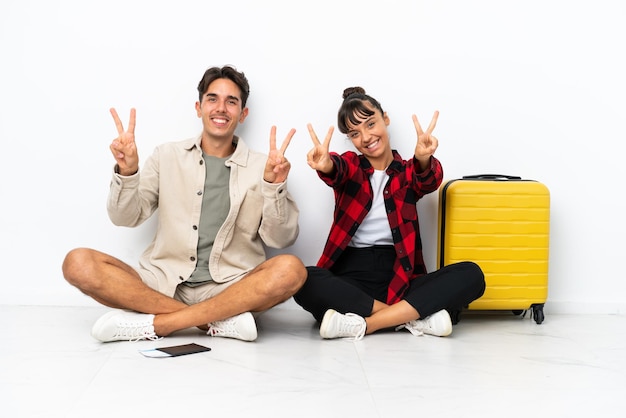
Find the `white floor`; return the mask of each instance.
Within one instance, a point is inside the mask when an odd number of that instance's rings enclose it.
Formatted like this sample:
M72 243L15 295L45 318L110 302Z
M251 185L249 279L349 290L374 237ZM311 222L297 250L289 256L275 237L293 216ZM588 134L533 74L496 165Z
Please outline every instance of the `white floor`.
M0 306L0 413L2 417L69 417L84 418L107 417L403 417L574 417L579 416L626 417L626 316L600 315L549 315L541 325L510 313L464 314L449 338L415 337L406 331L386 332L365 337L362 341L321 340L314 320L291 301L262 315L258 320L259 339L251 343L205 336L200 330L188 330L158 341L99 343L90 336L91 324L108 309L89 307L36 307ZM211 352L161 359L144 358L137 350L193 342L211 347Z

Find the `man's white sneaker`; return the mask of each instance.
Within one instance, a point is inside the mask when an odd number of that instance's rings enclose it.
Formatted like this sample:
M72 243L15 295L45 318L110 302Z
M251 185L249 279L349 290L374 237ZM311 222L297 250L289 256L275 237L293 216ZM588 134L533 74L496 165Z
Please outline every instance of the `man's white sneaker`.
M249 312L244 312L244 313L222 320L213 322L208 324L209 329L207 335L219 337L223 337L239 339L245 341L254 341L257 337L257 327L253 315Z
M355 340L360 340L364 337L366 330L366 323L364 318L358 315L351 313L342 314L332 309L326 311L320 326L320 336L325 339L342 338L352 338Z
M154 315L150 314L144 314L131 311L116 309L105 314L98 319L92 328L91 335L96 339L103 342L122 341L157 340L161 338L155 334L153 325Z
M451 334L452 330L452 322L449 313L444 309L423 319L409 321L405 324L399 326L395 329L397 330L405 328L411 332L414 336L419 336L426 334L443 337Z

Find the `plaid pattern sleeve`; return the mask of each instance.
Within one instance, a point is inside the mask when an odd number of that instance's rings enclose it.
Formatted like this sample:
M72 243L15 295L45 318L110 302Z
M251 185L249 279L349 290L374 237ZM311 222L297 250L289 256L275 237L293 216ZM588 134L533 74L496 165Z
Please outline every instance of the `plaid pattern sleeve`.
M416 203L422 196L437 190L443 180L443 172L441 164L435 157L431 157L431 166L422 172L416 159L406 161L394 150L394 159L386 171L390 178L384 189L384 199L397 257L393 268L394 274L388 289L387 303L392 304L400 301L408 286L410 280L426 273L423 257ZM334 190L335 198L334 219L322 254L317 265L326 268L331 268L346 248L371 207L372 201L372 190L368 179L374 170L366 158L350 151L341 155L330 153L336 169L330 175L318 174L322 180Z

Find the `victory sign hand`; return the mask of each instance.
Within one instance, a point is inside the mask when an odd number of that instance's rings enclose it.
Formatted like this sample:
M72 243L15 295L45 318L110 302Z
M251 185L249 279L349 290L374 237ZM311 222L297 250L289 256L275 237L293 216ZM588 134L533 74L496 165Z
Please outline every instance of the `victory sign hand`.
M311 124L307 124L308 130L314 145L314 146L307 154L307 162L310 167L316 170L327 174L331 172L333 168L333 164L330 157L329 148L330 141L334 130L333 126L330 127L322 145L319 140Z
M286 180L290 169L290 163L284 156L286 150L290 142L296 131L294 128L290 130L282 144L280 149L277 149L276 144L276 126L272 126L270 134L270 149L264 173L264 180L270 183L281 183Z
M118 165L120 174L126 176L134 174L138 171L138 156L134 134L136 118L136 111L133 107L130 111L129 128L125 131L122 123L115 109L111 107L110 111L115 123L118 133L118 137L113 140L110 146L110 149Z
M415 149L415 157L421 162L427 162L437 149L438 145L438 141L436 137L432 135L434 129L439 115L439 111L435 111L433 117L427 130L424 133L415 114L412 117L417 134L417 143Z

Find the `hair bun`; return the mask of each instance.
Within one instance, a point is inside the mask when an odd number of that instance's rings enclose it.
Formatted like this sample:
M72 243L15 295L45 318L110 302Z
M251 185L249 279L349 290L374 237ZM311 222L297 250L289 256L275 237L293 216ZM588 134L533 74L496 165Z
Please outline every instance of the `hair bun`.
M365 91L362 87L356 86L354 87L349 87L344 90L343 94L343 98L344 100L350 96L351 95L356 94L365 95Z

